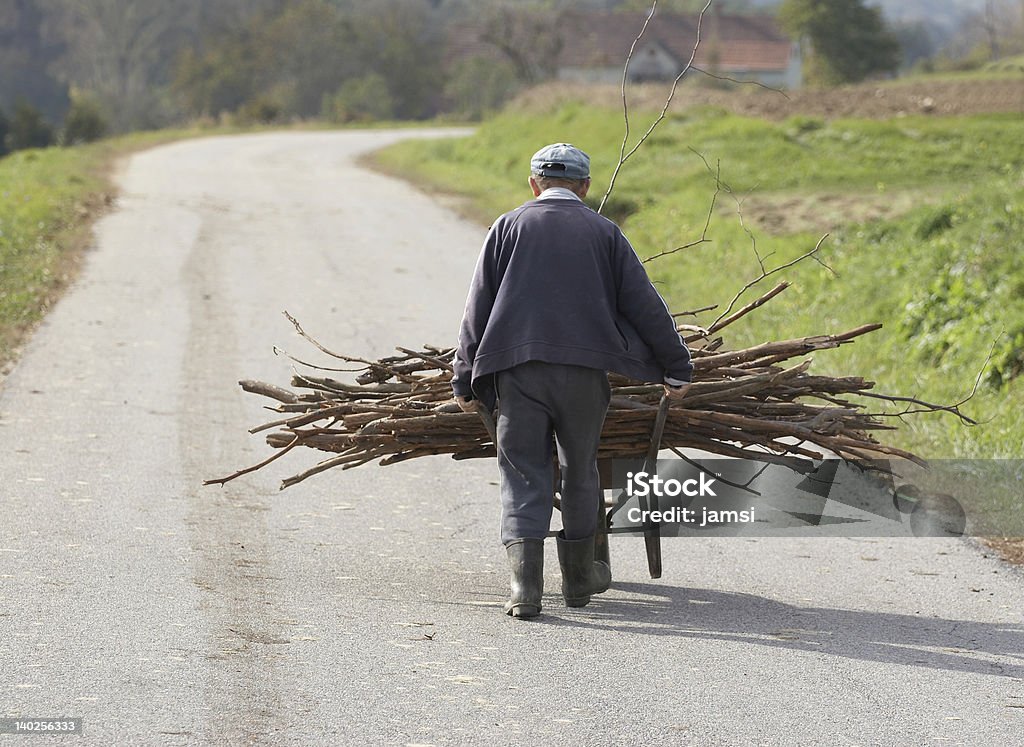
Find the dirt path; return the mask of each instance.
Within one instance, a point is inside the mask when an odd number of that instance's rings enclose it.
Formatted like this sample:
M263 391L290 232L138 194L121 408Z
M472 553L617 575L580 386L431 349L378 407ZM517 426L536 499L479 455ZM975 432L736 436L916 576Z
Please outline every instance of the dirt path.
M849 118L866 118L883 119L916 114L944 116L992 113L1024 113L1024 74L1018 79L966 81L940 81L900 84L864 84L825 90L799 90L783 94L750 85L728 91L693 85L679 88L672 105L673 112L693 106L716 106L744 115L779 120L798 115L818 117L825 119ZM538 110L546 110L556 102L580 98L612 108L621 108L621 89L615 85L583 86L555 83L534 88L520 96L520 104ZM633 109L661 109L668 91L667 85L644 85L631 88L629 94Z

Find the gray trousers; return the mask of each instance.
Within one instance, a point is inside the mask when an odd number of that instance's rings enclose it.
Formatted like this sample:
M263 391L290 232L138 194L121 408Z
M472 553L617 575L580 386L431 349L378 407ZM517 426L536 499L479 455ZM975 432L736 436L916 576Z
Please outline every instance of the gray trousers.
M501 502L501 540L504 544L519 538L545 538L550 528L555 484L554 456L556 451L561 479L560 489L562 522L566 539L581 539L595 535L601 492L596 460L601 431L610 399L610 390L606 373L597 369L532 361L498 373L496 379L499 406L497 422L498 456Z

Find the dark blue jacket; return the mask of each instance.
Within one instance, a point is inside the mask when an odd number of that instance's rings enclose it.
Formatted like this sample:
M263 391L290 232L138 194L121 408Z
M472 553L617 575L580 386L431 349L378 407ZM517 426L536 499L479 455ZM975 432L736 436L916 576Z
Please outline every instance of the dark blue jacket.
M616 372L641 381L661 382L666 377L689 382L693 364L663 298L652 285L641 262L618 227L576 199L559 197L534 200L498 218L488 233L477 264L465 308L454 365L453 392L460 397L474 395L489 405L493 404L493 374L531 360L582 366Z

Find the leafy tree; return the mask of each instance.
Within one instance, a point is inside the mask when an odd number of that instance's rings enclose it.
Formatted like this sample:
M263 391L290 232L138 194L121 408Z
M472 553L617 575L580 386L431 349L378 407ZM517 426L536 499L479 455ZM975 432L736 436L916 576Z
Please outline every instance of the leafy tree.
M553 10L504 6L497 6L485 12L480 40L496 48L511 64L521 82L531 84L552 76L555 71L557 58L561 50L562 41L559 29L559 14Z
M394 116L404 119L417 119L435 114L439 106L442 85L439 54L441 28L436 24L428 0L372 0L365 9L351 12L347 17L357 34L357 47L363 75L377 73L387 82L387 90L394 103Z
M328 96L324 98L323 114L326 119L340 123L363 121L385 120L394 117L395 105L389 92L386 79L378 73L369 73L363 77L347 79L333 96Z
M52 145L54 141L54 133L52 128L47 124L39 110L24 100L17 104L5 139L7 146L10 151L32 148L42 148Z
M248 101L272 101L283 115L309 117L324 114L344 121L354 116L416 118L435 113L441 88L436 17L428 0L360 0L345 2L322 0L299 0L276 7L226 35L204 41L197 51L187 50L180 58L173 85L191 115L210 115L238 111L246 117ZM367 110L366 94L372 89L381 100ZM354 82L342 91L347 81Z
M47 25L64 43L64 50L54 67L66 80L77 88L89 91L103 104L115 129L120 130L159 126L173 118L163 97L169 71L169 60L189 41L190 25L194 21L196 0L34 0L48 13Z
M242 64L246 56L245 43L236 34L222 40L221 44L202 53L191 49L184 50L177 62L170 89L179 99L186 112L193 116L209 116L238 109L253 92L252 71L247 65Z
M807 75L808 82L830 85L861 81L873 74L894 71L901 62L900 44L886 27L879 9L865 6L863 0L783 0L778 12L780 23L790 33L810 42Z
M43 32L48 20L36 0L0 0L0 106L13 107L18 100L24 100L34 106L50 121L60 121L69 106L68 88L51 74L50 69L62 50L61 46L48 38Z
M9 129L9 122L6 116L2 110L0 110L0 157L2 157L8 153L8 150L6 146L6 140Z
M202 41L196 50L186 49L178 59L171 89L178 95L189 114L204 116L239 111L249 102L257 102L256 107L275 106L280 114L287 113L305 116L318 113L323 92L335 90L352 67L346 63L351 44L337 10L323 0L306 0L281 9L273 8L265 15L253 16L240 26ZM252 113L251 108L243 113L247 118Z
M102 138L108 130L108 123L99 103L90 97L79 95L73 97L72 104L64 121L61 137L62 144L67 146L91 142Z
M486 113L496 110L520 88L511 64L504 61L496 61L481 57L471 57L454 64L448 75L444 91L450 107L456 112L471 119L481 119Z

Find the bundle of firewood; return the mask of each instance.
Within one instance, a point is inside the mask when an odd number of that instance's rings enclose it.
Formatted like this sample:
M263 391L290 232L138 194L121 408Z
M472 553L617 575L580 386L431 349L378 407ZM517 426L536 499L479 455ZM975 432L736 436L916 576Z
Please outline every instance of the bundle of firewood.
M869 411L862 400L914 403L915 412L947 410L966 420L955 408L869 392L875 384L858 377L838 377L810 374L808 354L846 344L882 326L874 323L844 333L770 342L740 350L726 350L716 333L785 289L785 283L705 330L683 324L679 328L691 349L694 366L693 382L682 400L670 405L660 447L675 450L689 448L729 457L742 457L804 469L830 453L859 463L895 457L921 462L914 455L879 442L871 433L892 428L885 419L901 413ZM282 481L285 488L333 467L349 468L376 461L385 465L427 455L448 454L457 459L495 456L493 425L477 414L461 412L452 399L450 383L454 350L427 346L418 351L399 348L399 355L372 361L332 352L306 334L291 316L297 332L333 358L356 364L354 382L299 372L292 377L290 389L255 381L240 381L243 390L274 399L280 417L250 430L254 433L268 432L267 443L280 450L264 462L208 483L222 483L262 467L299 445L334 454L315 466ZM652 427L664 388L611 375L612 397L602 435L599 458L642 457L650 448Z

